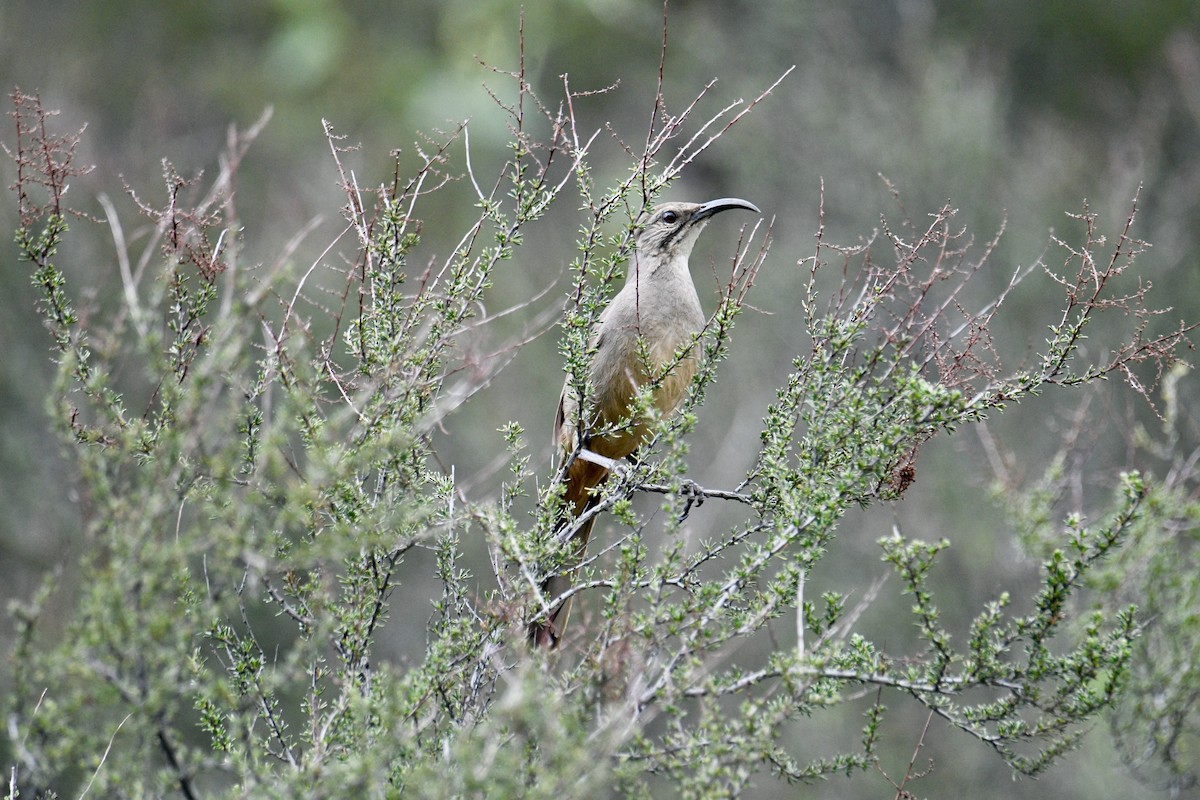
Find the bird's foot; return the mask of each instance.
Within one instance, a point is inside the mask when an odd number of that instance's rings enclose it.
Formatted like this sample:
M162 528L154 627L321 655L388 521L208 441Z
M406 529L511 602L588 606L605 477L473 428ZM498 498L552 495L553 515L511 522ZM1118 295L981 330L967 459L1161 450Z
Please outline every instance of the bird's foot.
M693 507L698 508L704 503L706 497L703 489L700 485L693 481L685 478L681 482L679 492L685 499L685 504L680 516L680 521L686 519Z

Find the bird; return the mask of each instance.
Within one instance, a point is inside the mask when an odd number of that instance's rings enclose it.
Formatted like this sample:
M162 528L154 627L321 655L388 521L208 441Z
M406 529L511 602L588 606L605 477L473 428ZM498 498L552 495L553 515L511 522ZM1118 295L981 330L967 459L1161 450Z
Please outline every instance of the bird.
M653 407L663 416L671 414L681 402L699 364L694 344L706 321L689 269L689 257L700 234L713 215L736 208L761 213L753 203L739 198L722 198L702 203L666 202L642 212L634 225L634 247L624 286L600 314L590 339L592 357L585 377L594 402L584 418L579 414L584 401L575 382L568 376L560 396L553 432L560 470L565 472L564 512L555 530L561 533L598 501L592 490L606 478L609 468L596 460L611 462L630 457L651 436L651 419L631 417L631 407L642 387L650 386ZM554 603L572 584L573 571L547 576L540 585L543 600L555 604L528 624L528 640L535 645L553 649L561 640L570 610L571 598ZM572 535L572 551L577 564L583 558L595 516L591 516ZM591 461L581 450L602 457Z

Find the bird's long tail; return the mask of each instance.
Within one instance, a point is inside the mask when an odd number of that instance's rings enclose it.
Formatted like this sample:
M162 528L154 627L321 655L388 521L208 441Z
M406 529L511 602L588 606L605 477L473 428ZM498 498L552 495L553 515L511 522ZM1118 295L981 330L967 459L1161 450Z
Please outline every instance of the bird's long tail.
M586 511L597 503L599 499L592 496L591 490L605 479L608 473L607 469L591 462L577 458L568 469L564 499L565 512L562 520L556 528L556 533L570 526ZM571 610L573 597L554 604L545 616L540 616L528 626L528 638L531 644L551 648L556 647L563 635ZM574 567L566 573L547 577L540 586L541 596L550 604L572 587L575 572ZM573 535L572 545L574 552L572 559L577 563L583 561L595 516L583 523Z

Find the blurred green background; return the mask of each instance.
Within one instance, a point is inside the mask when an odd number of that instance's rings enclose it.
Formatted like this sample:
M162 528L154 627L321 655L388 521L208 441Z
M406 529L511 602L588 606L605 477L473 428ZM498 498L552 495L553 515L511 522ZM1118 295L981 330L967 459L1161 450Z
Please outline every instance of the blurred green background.
M853 245L906 212L917 222L948 201L980 245L1006 221L1006 234L967 299L987 302L1017 269L1047 253L1050 231L1076 238L1081 226L1066 216L1088 202L1111 241L1143 184L1136 234L1155 246L1138 264L1172 319L1200 319L1200 6L1192 0L848 0L837 2L677 0L671 3L664 85L669 112L679 113L712 78L719 78L698 119L764 89L792 65L797 69L744 121L695 163L671 197L698 200L731 194L753 200L774 220L775 242L744 319L692 444L693 477L703 485L727 486L753 458L759 421L793 354L806 345L796 312L804 274L797 262L813 253L820 183L825 182L826 240ZM512 98L510 71L518 66L520 3L468 0L123 1L0 0L0 85L39 93L63 132L88 124L78 159L97 168L73 183L71 205L102 219L99 193L113 197L137 252L139 220L123 185L159 203L163 158L183 174L214 173L229 124L248 126L270 105L274 116L242 166L237 189L244 264L274 263L290 238L313 218L321 221L292 258L302 271L341 229L341 193L320 120L362 147L345 158L363 186L389 180L395 148L409 165L420 136L469 119L474 169L490 176L506 157L506 120L484 87ZM46 572L77 557L84 542L70 464L50 430L42 402L52 374L48 339L33 310L37 295L11 246L0 259L0 593L5 599L28 595ZM939 571L940 587L967 616L1001 590L1029 591L1037 563L1021 552L1000 510L985 500L992 474L974 431L924 447L915 485L896 508L848 519L816 588L864 588L884 570L875 541L898 520L911 535L954 542ZM617 88L576 102L581 123L643 141L658 79L663 6L634 0L565 0L524 5L525 64L530 82L548 105L558 105L565 73L573 90ZM918 766L933 758L933 773L910 789L929 797L1158 797L1123 772L1102 723L1079 750L1039 781L1018 780L986 749L934 722ZM497 428L509 419L525 425L544 465L561 376L553 329L523 349L490 387L453 418L440 448L473 495L486 498L499 484L488 466L503 448ZM560 306L579 221L567 202L534 230L489 301L499 310L558 281L557 286L510 324L514 337L538 312ZM991 423L990 432L1018 457L1016 471L1035 477L1081 398L1073 394L1040 398ZM114 307L120 286L109 228L80 220L62 261L76 294L93 292L98 309ZM1098 487L1128 458L1123 430L1153 417L1131 393L1114 387L1088 408ZM1056 300L1043 278L1020 287L995 333L1012 368L1040 344ZM422 205L426 236L416 258L444 258L474 214L470 187L459 184ZM711 310L716 284L709 265L724 270L737 224L722 218L692 258L700 294ZM764 785L759 797L891 797L892 791L880 775L795 790ZM420 638L431 576L414 575L402 600L421 610L392 624L386 646L399 658ZM797 742L814 739L813 755L852 734L862 721L834 715L795 728ZM884 751L889 773L902 774L925 719L914 712L908 725L893 723ZM908 607L894 592L861 623L883 646ZM630 165L614 140L602 133L591 160L599 180L622 176ZM15 197L0 205L0 228L15 228ZM709 506L695 525L720 525L721 511ZM901 192L904 211L897 207L881 175ZM1106 332L1093 330L1092 347L1104 348ZM1182 390L1193 410L1194 378ZM461 146L451 170L462 172Z

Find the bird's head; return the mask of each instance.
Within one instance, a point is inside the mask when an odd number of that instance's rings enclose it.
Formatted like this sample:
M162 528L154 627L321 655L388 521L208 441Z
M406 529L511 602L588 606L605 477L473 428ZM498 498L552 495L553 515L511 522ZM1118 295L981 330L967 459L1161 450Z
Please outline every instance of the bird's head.
M713 215L731 209L743 209L761 213L753 203L737 198L722 198L703 203L669 202L643 212L637 221L635 237L636 250L640 257L659 259L680 256L686 259L690 254L700 232Z

